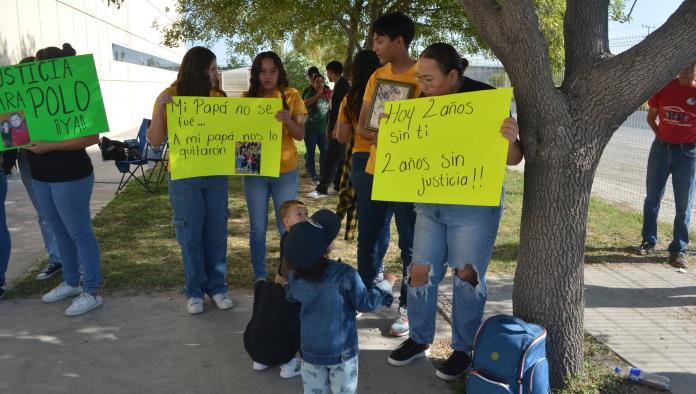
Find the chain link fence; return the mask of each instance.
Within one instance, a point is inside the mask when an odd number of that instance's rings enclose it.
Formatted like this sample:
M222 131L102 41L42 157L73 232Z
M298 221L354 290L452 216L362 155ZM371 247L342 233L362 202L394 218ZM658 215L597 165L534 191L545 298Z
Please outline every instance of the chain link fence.
M654 138L654 134L647 124L647 105L645 104L628 117L615 133L605 149L596 173L592 190L593 195L614 203L629 207L641 213L645 196L645 180L649 150ZM511 87L510 81L502 66L498 61L485 59L470 59L470 65L466 72L468 77L499 87ZM671 223L674 217L674 200L670 177L667 182L658 220ZM619 37L610 41L610 47L613 54L617 54L630 48L642 40L643 36ZM696 208L692 208L691 217L691 227L696 223ZM562 72L554 75L554 80L559 84L563 77ZM513 102L513 115L517 112Z

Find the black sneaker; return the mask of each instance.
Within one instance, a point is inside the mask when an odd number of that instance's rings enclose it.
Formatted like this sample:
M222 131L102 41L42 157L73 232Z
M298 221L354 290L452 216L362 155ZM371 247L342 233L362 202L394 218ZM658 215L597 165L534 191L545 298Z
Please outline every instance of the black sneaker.
M6 293L5 284L2 284L0 287L0 299L2 299Z
M436 370L436 376L441 379L448 381L452 381L457 379L462 376L469 367L471 363L471 359L467 352L455 350Z
M414 360L418 358L427 357L429 354L429 344L420 344L409 338L405 341L390 354L388 358L388 363L394 366L404 366L409 364Z
M653 253L656 245L646 241L643 241L637 248L636 250L637 254L642 256L647 255Z
M49 262L40 273L36 276L36 280L44 280L48 279L54 275L62 270L62 264L60 263L55 263Z
M672 266L676 268L688 269L688 262L686 258L686 254L684 253L670 253L670 257L668 263Z

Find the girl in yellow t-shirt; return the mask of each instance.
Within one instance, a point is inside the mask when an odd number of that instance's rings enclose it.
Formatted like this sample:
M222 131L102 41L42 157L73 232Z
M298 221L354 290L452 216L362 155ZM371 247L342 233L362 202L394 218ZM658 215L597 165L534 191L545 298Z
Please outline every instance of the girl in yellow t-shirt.
M190 314L203 313L203 296L208 293L219 309L229 309L233 307L233 303L229 296L226 282L227 260L228 176L202 176L169 181L169 193L177 239L181 247L185 276L185 292L188 299L187 309ZM148 142L155 147L161 145L168 134L166 115L166 104L172 101L172 96L220 96L224 94L214 89L217 76L217 66L215 54L207 48L193 47L184 56L175 82L161 93L155 103L151 123L147 133Z
M281 60L276 53L270 51L257 54L252 64L249 90L245 93L245 97L264 97L268 98L279 97L283 102L283 109L277 113L276 118L283 123L281 154L280 174L278 178L263 176L244 176L244 188L249 215L250 227L249 241L252 264L256 281L266 279L267 273L265 268L266 250L266 231L268 223L268 196L272 196L278 230L281 236L285 231L279 210L283 202L296 198L298 190L297 153L294 141L304 139L304 121L306 110L303 100L296 89L288 87L287 75Z

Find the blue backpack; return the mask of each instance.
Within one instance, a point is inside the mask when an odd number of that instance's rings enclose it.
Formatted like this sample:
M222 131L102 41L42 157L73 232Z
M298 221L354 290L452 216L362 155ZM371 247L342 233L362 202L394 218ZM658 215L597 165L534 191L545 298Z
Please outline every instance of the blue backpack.
M474 340L473 359L473 368L468 378L467 389L467 394L546 394L550 393L548 364L545 351L547 331L539 325L527 323L516 317L504 315L497 315L489 318L481 325Z

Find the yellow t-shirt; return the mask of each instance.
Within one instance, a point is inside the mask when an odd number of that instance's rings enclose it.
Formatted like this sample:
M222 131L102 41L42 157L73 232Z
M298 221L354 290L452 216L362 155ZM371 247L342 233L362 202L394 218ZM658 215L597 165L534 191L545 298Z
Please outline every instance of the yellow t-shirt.
M366 140L357 132L358 126L358 120L357 118L352 121L349 119L346 113L347 101L347 95L341 102L339 109L338 117L338 121L352 124L352 133L354 136L355 141L354 142L353 152L369 152L370 148L370 143Z
M295 145L295 141L290 132L284 124L282 130L281 156L280 173L286 173L295 170L297 167L297 150ZM305 115L307 111L301 96L297 90L293 88L286 88L284 91L285 99L289 108L290 115L293 117L299 115ZM278 89L274 97L281 98L280 92ZM247 93L242 94L246 97Z
M376 70L370 78L367 84L363 98L363 102L369 103L371 107L378 80L398 82L402 84L407 84L412 86L409 97L403 97L400 99L407 99L419 97L421 93L417 79L416 62L409 69L402 73L396 75L392 70L392 66L389 62L388 64ZM374 163L376 159L376 146L367 147L371 154L365 170L369 174L374 174ZM364 123L369 124L369 119ZM374 117L380 114L373 114Z

